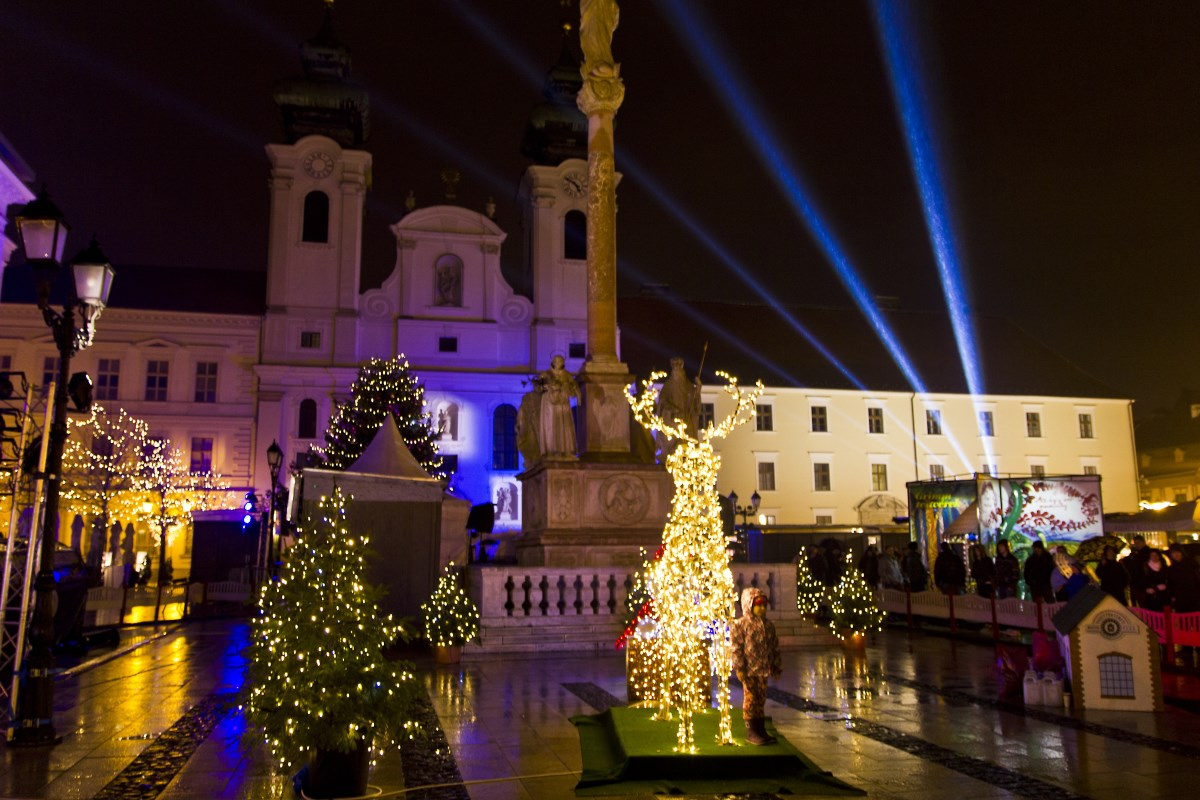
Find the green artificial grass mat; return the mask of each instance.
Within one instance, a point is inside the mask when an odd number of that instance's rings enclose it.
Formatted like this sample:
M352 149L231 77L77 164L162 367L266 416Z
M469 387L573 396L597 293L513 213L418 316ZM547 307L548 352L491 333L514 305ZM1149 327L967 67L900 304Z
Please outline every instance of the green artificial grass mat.
M713 708L695 715L694 728L698 754L681 754L674 752L679 721L653 721L654 708L615 707L596 715L583 715L570 718L579 732L583 769L576 796L674 794L768 793L802 795L860 796L866 793L824 772L781 736L768 721L767 730L779 740L774 745L750 746L744 741L744 725L740 710L731 711L735 745L722 746L716 743L720 714Z

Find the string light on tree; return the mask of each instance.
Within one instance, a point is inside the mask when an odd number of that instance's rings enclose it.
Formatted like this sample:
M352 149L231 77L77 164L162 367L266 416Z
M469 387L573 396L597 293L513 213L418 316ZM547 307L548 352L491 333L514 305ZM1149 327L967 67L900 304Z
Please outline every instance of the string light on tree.
M285 553L279 579L264 583L255 620L246 677L247 694L244 707L248 722L261 732L273 756L284 769L297 768L312 748L349 753L362 741L370 741L374 756L396 743L403 733L414 731L414 701L417 689L412 663L386 661L383 650L398 640L408 641L412 632L389 616L381 619L377 604L384 590L364 582L367 536L351 532L346 521L347 498L336 485L331 498L321 498L317 520L307 519L298 534L296 544Z
M816 617L822 604L826 602L826 587L823 582L816 578L809 565L807 559L802 559L797 566L797 603L800 613L807 616Z
M464 644L479 634L480 611L467 595L460 582L454 562L450 562L439 579L438 585L428 601L421 606L425 629L425 637L436 646L446 647Z
M419 464L433 477L445 477L442 460L437 451L436 436L430 414L425 410L424 389L410 370L408 361L401 355L389 360L372 359L360 366L356 377L350 388L351 397L348 402L336 406L325 434L325 446L317 450L329 469L345 470L360 456L382 425L386 414L391 413L406 445Z
M830 599L831 609L830 629L840 640L852 636L862 636L871 631L881 630L885 615L877 605L874 594L868 586L861 573L852 565L852 554L848 552L844 555L841 578L834 588Z
M659 672L655 700L658 710L655 719L666 720L678 713L676 752L696 753L693 715L709 704L702 687L710 685L712 674L718 675L719 744L732 744L728 679L730 672L729 621L733 617L736 597L715 484L721 461L711 444L754 416L755 402L764 390L760 381L751 391L742 389L735 378L722 372L716 373L727 382L723 389L734 402L734 410L718 423L711 422L703 429L690 433L684 420L664 420L656 411L659 390L654 384L666 376L658 371L643 382L640 395L630 385L627 397L637 421L651 432L660 432L677 443L666 462L675 489L660 557L646 566L646 582L657 623L657 652L654 660Z

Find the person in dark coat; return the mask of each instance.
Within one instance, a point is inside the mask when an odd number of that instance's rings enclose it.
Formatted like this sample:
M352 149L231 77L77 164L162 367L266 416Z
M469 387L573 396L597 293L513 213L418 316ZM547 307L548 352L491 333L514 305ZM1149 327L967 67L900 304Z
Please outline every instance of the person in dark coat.
M880 574L879 553L875 546L871 543L866 549L858 564L858 568L868 586L873 590L878 588L880 581Z
M826 570L827 563L824 554L820 548L815 546L811 546L806 561L807 566L815 581L826 585Z
M994 591L996 572L995 564L982 545L975 544L970 547L970 574L975 583L977 595L984 598L992 598Z
M1020 563L1013 553L1007 540L1002 539L997 542L997 553L995 561L995 582L997 599L1016 598L1018 586L1021 575Z
M902 570L910 592L919 592L927 590L928 575L919 550L918 543L914 541L908 543L908 548L903 558Z
M1116 549L1111 546L1106 546L1103 550L1102 557L1095 570L1100 583L1100 588L1112 596L1124 605L1128 605L1126 591L1130 582L1130 577L1124 564L1116 559Z
M1162 611L1171 599L1168 587L1168 564L1159 550L1152 550L1149 554L1143 569L1141 584L1142 588L1142 607L1151 611Z
M1185 555L1181 544L1173 542L1168 551L1171 564L1167 570L1168 589L1171 599L1170 604L1174 612L1185 613L1200 611L1200 566L1195 559Z
M1054 602L1054 595L1051 585L1051 576L1056 567L1053 556L1048 552L1041 540L1033 541L1030 554L1024 565L1023 572L1026 585L1032 600L1040 598L1045 602Z
M1145 599L1145 580L1147 571L1145 567L1151 552L1159 552L1153 548L1148 547L1143 536L1135 534L1130 544L1131 552L1121 561L1130 577L1129 591L1131 603L1136 606L1143 606Z
M950 595L960 594L964 591L966 582L966 570L962 558L956 553L948 542L943 542L940 546L940 550L934 565L934 581L937 588L945 594Z

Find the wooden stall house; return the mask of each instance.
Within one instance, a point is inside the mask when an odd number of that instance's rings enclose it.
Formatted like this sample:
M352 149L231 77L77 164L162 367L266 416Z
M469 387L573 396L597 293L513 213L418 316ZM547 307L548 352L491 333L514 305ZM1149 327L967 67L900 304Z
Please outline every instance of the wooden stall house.
M1126 711L1162 711L1163 703L1158 637L1136 614L1094 585L1079 591L1053 618L1054 627L1068 640L1067 671L1078 708Z

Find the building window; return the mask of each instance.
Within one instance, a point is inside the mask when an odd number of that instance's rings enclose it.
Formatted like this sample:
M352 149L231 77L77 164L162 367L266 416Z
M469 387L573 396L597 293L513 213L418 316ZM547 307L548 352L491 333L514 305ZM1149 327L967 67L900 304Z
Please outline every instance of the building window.
M516 439L516 430L517 410L513 405L504 404L497 407L493 414L493 469L500 470L518 470L518 455Z
M310 398L303 399L299 406L297 436L303 439L311 439L316 438L317 410L317 406L316 401Z
M43 364L41 390L43 395L48 395L50 384L55 382L58 378L60 367L60 358L56 356L48 356L43 359Z
M1078 416L1080 438L1089 439L1094 438L1093 421L1092 414L1088 413L1080 413Z
M874 434L880 434L884 433L884 423L883 408L868 408L868 432Z
M815 517L815 524L820 525L833 525L833 520L832 515L817 514Z
M758 476L757 487L759 491L775 491L775 466L774 462L764 461L758 463L757 468Z
M926 422L927 434L932 435L941 435L942 431L942 427L941 414L940 410L934 409L926 409Z
M1045 465L1033 464L1030 467L1030 476L1040 478L1045 477L1046 473Z
M1039 412L1026 412L1025 416L1027 432L1027 436L1033 438L1042 437L1040 414Z
M582 342L573 342L568 344L568 357L574 359L586 358L586 343Z
M458 352L458 337L445 336L439 337L438 344L438 351L444 353L454 353Z
M303 349L319 349L321 346L321 336L320 332L312 331L305 331L300 333L300 347Z
M1131 656L1119 653L1110 653L1099 657L1099 680L1101 697L1126 698L1135 698L1134 685L1134 673Z
M979 423L979 427L981 436L990 437L994 436L994 420L992 411L978 411Z
M995 465L984 463L981 466L981 474L991 476L995 476L997 473Z
M1173 488L1173 502L1177 504L1182 504L1188 502L1188 492L1186 488L1180 487Z
M586 249L586 231L587 223L586 216L581 210L572 210L567 212L564 218L564 259L585 260L587 256Z
M1084 465L1082 469L1084 475L1097 475L1099 474L1097 465Z
M119 391L120 359L102 359L98 359L95 393L95 400L117 400Z
M196 366L195 389L195 403L215 403L217 398L217 378L218 362L197 362Z
M305 197L304 201L302 231L302 242L327 243L329 227L329 198L323 191L311 191Z
M888 489L887 464L871 464L871 472L872 490L876 492L886 492Z
M944 480L945 476L945 469L943 464L929 464L930 478L933 480Z
M771 404L756 404L755 409L756 431L773 431L773 408Z
M818 462L813 464L813 472L814 480L813 485L814 491L831 491L831 468L829 463Z
M777 521L776 515L772 514L759 514L758 519L758 523L761 525L775 525Z
M206 437L193 437L191 440L190 471L196 473L208 472L212 470L213 439Z
M169 362L165 360L149 360L147 363L144 399L148 401L166 401L169 372Z
M715 403L701 403L698 424L700 430L706 429L709 425L713 424L715 417Z
M811 431L816 432L828 432L828 421L827 408L824 406L817 406L815 405L810 407L811 427Z

